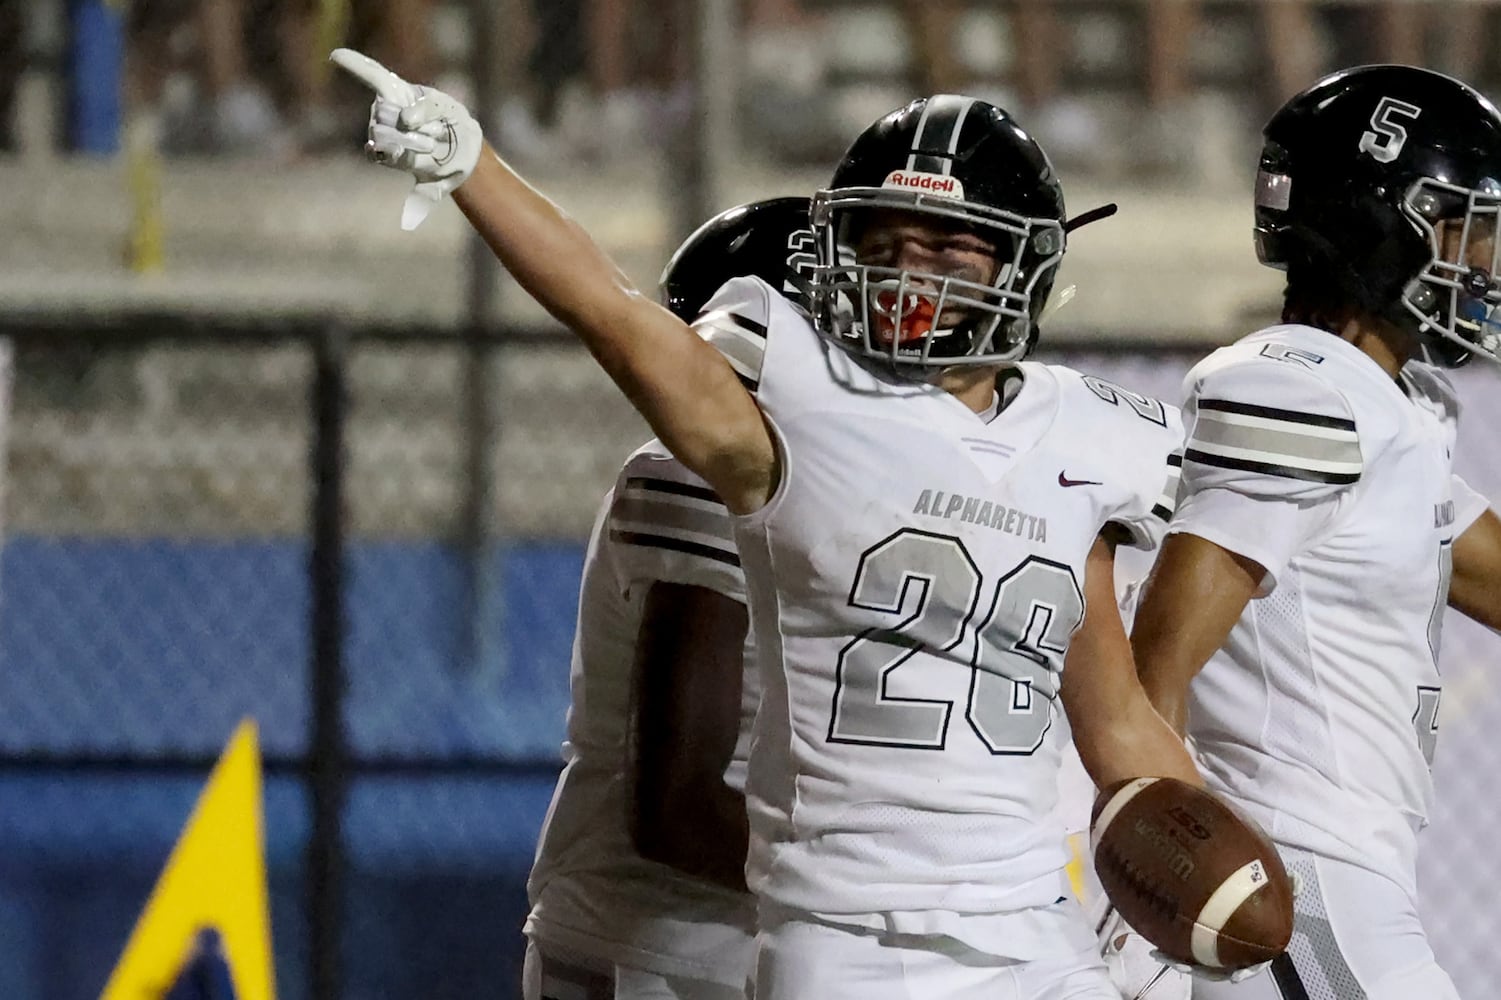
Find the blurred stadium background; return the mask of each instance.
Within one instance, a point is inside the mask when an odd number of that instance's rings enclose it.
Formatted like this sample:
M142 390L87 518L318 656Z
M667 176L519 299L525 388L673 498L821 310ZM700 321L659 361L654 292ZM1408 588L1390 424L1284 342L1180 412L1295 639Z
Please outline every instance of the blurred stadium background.
M1075 212L1117 199L1121 214L1076 236L1061 281L1080 293L1047 324L1044 354L1176 402L1178 380L1197 355L1274 317L1279 276L1254 264L1248 199L1260 120L1291 91L1334 65L1395 58L1451 69L1492 90L1497 13L1490 2L1321 3L1263 0L981 0L954 4L867 0L134 0L0 0L0 334L5 342L5 541L0 569L0 998L66 1000L97 996L213 758L241 716L258 719L267 765L266 816L278 989L286 1000L509 997L518 992L525 873L558 762L582 542L598 499L645 428L584 354L491 265L451 206L410 235L396 226L404 182L359 160L365 100L323 69L331 44L361 45L411 77L452 89L479 109L495 142L649 287L676 241L715 210L756 197L812 191L859 127L922 90L964 89L1016 108L1056 156ZM1501 858L1488 835L1501 810L1495 639L1459 622L1448 633L1438 816L1425 842L1424 901L1437 948L1468 996L1491 996ZM1489 370L1462 375L1469 412L1458 463L1477 487L1501 496L1501 399Z

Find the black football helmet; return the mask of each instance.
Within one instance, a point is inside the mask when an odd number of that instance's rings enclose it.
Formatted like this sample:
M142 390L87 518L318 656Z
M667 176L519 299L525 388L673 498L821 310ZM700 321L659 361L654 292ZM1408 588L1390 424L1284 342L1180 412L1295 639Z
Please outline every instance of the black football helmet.
M738 206L716 215L690 235L672 256L659 279L661 302L686 322L693 322L716 291L733 277L757 276L804 309L808 306L809 279L814 266L813 237L809 227L809 200L805 197L778 197Z
M1063 190L1044 151L1004 110L982 101L956 95L937 95L917 100L881 118L858 136L835 171L828 188L814 194L812 216L819 265L814 274L814 318L819 331L861 354L900 366L935 368L1003 363L1025 357L1036 343L1038 318L1049 296L1066 243ZM860 261L854 248L858 234L881 209L910 212L977 235L995 247L997 274L989 284Z
M1493 316L1501 303L1501 244L1496 239L1501 200L1501 115L1489 100L1459 81L1430 70L1398 65L1372 65L1333 73L1287 103L1266 125L1255 195L1255 228L1258 256L1264 264L1283 269L1304 267L1340 285L1337 291L1355 306L1416 333L1429 359L1454 367L1477 353L1501 362L1501 327Z

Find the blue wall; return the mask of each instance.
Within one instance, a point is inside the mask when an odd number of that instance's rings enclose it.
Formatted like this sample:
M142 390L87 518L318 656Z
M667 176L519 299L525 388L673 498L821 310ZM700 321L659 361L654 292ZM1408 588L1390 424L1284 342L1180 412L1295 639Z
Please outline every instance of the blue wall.
M350 551L346 657L350 683L346 724L356 754L429 760L475 755L517 765L514 775L362 778L354 783L346 815L350 860L344 957L349 998L508 996L519 979L525 874L550 790L567 701L568 663L582 550L578 545L524 544L497 550L484 567L482 628L472 632L464 620L466 572L458 552L437 544L369 543ZM241 716L256 717L267 755L296 755L306 749L309 723L306 547L297 541L56 540L19 537L4 546L0 609L0 753L216 754ZM43 1000L96 997L201 785L197 778L8 771L0 779L0 997ZM295 778L268 779L266 806L279 991L284 1000L305 998L307 963L302 864L310 824L306 789Z

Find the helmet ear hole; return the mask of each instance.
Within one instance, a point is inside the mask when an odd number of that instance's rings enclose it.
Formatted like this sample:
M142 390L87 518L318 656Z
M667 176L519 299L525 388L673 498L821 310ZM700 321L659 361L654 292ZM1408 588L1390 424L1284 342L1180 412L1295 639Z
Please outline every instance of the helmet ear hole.
M1415 193L1410 202L1414 210L1431 222L1436 222L1442 217L1443 209L1439 198L1430 191L1423 190Z
M1035 344L1038 324L1018 319L1006 324L1006 335L1009 344L1027 344L1027 353L1031 353L1031 347Z
M1408 297L1414 307L1423 312L1430 312L1437 307L1437 298L1433 290L1419 280L1409 289Z
M1045 257L1050 256L1062 250L1062 240L1061 231L1052 229L1043 229L1035 234L1031 239L1032 249L1037 255Z

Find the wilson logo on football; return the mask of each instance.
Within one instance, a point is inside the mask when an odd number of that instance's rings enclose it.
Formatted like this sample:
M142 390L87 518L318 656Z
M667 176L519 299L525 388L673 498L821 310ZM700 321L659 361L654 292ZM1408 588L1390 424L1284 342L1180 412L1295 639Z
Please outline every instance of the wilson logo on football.
M881 187L929 193L951 198L964 199L964 190L962 182L951 176L915 171L896 170L887 175Z

